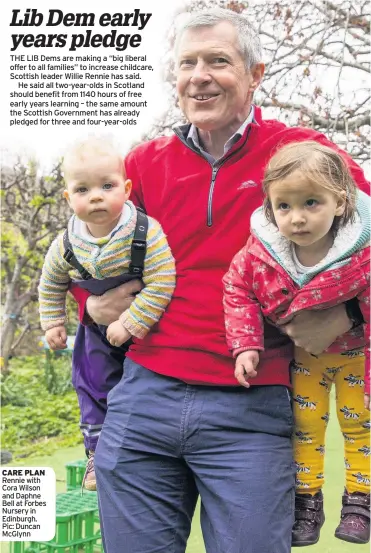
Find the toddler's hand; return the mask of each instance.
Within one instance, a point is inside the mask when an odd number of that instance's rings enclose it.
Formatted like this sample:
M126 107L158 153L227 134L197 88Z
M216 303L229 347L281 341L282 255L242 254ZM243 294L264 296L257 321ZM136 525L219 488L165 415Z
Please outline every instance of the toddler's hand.
M236 359L235 370L234 374L239 383L243 386L249 388L250 385L247 379L256 377L257 373L256 368L259 362L259 355L258 351L254 350L249 350L243 352L238 355Z
M117 320L109 325L107 328L107 339L110 343L112 345L117 347L120 346L131 338L132 335L127 331L119 320Z
M368 394L364 394L364 407L368 410L370 411L370 405L371 407L370 403L371 403L370 399L370 395Z
M45 337L48 344L51 349L55 351L56 350L67 349L67 335L65 327L62 325L50 329L45 332Z

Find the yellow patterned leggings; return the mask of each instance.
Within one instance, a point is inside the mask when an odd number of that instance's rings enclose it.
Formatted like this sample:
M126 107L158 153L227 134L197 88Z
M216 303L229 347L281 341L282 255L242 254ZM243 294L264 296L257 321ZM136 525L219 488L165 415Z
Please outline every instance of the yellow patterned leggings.
M317 358L296 347L294 360L291 365L291 372L293 387L293 406L295 422L294 445L294 456L297 468L296 487L297 493L315 494L323 487L324 477L325 433L329 418L330 400L329 395L333 382L336 390L336 407L338 419L344 440L346 479L346 488L348 493L359 492L370 493L370 412L364 408L363 400L365 359L362 351L346 352L342 354L322 354Z

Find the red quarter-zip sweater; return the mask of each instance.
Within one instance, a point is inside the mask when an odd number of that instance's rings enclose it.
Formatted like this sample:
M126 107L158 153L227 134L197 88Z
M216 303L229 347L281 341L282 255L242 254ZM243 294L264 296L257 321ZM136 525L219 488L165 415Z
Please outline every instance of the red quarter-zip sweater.
M269 159L279 147L292 141L314 140L335 148L324 136L310 129L290 128L275 120L262 121L260 108L255 108L255 122L250 124L241 138L224 157L212 166L200 153L191 149L185 142L189 127L184 128L176 135L156 139L135 148L126 158L125 165L127 176L133 183L132 201L161 223L176 261L177 281L172 300L160 321L143 340L136 340L127 355L136 362L153 371L191 383L207 385L237 385L234 375L234 362L226 344L222 298L223 294L222 277L227 271L232 258L246 243L250 230L250 215L263 201L261 185L264 169ZM276 384L289 385L288 365L292 355L291 342L273 326L265 325L265 352L260 361L258 375L251 384L257 385ZM368 184L360 168L344 153L359 187L368 193ZM74 292L80 304L80 314L84 311L86 292Z

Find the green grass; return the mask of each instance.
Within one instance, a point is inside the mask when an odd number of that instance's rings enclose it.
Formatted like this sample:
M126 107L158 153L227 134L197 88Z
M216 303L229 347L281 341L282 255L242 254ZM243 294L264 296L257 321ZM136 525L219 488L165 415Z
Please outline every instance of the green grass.
M341 496L343 492L344 480L343 442L335 414L334 404L332 407L332 416L330 421L327 435L326 464L325 472L326 476L326 482L324 490L325 502L326 521L321 533L321 538L318 544L314 546L292 549L301 553L365 553L370 551L369 545L356 545L337 540L333 534L339 520L341 505ZM79 446L66 449L62 449L50 456L37 457L21 462L12 462L12 465L45 466L52 466L56 472L57 484L57 492L65 491L66 479L64 465L68 462L83 458L83 448ZM187 553L205 553L199 522L199 505L196 511L191 534L188 544ZM6 553L7 548L3 547L1 552Z

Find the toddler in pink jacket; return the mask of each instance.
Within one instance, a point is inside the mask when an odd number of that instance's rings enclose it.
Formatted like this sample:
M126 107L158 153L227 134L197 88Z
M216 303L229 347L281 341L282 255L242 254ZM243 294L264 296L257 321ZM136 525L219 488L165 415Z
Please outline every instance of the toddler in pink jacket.
M326 309L357 297L365 322L341 336L321 355L315 356L295 347L295 359L292 364L293 406L295 421L294 452L297 471L295 518L292 546L310 545L317 542L324 519L322 490L324 479L325 430L329 419L329 393L334 382L336 389L337 413L345 444L346 485L340 523L334 534L340 539L357 543L368 543L370 534L370 470L368 457L370 453L369 418L370 399L369 348L370 215L369 197L357 189L341 155L334 150L313 141L285 145L272 157L266 170L263 183L265 198L263 207L254 212L251 218L251 235L246 245L234 258L224 280L224 303L227 343L236 360L235 375L241 385L248 387L259 369L259 356L264 354L264 338L263 317L271 324L287 322L300 311L306 309Z

